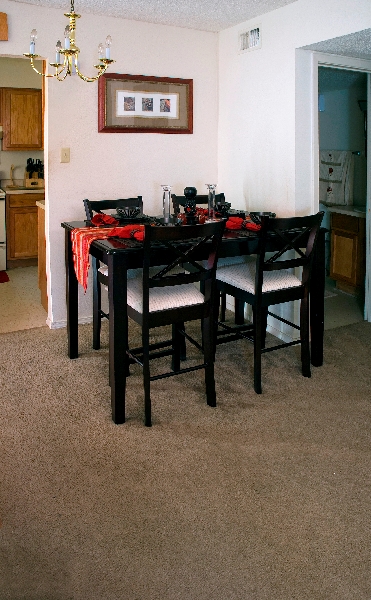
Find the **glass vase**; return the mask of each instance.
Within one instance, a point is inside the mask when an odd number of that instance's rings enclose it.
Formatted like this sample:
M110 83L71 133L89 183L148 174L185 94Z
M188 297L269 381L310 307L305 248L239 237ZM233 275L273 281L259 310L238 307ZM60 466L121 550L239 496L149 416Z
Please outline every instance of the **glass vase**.
M208 214L207 221L214 221L215 219L215 190L217 186L217 184L205 184L208 189Z
M165 224L168 224L170 221L170 213L171 191L171 186L167 185L161 185L163 192L163 219Z

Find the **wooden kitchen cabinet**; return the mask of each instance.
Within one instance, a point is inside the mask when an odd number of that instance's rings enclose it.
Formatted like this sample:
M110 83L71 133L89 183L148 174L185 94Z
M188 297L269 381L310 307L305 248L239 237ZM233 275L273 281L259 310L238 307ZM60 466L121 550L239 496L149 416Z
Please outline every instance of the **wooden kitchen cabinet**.
M43 149L43 124L42 93L41 89L21 88L0 88L0 123L3 127L3 132L2 151L30 150L39 150Z
M355 295L364 291L365 269L365 218L364 218L333 212L331 215L331 252L330 277L335 280L338 288L342 290Z
M6 218L7 240L7 263L9 268L22 265L37 264L38 250L38 215L36 201L44 199L44 193L32 193L12 194L6 194Z

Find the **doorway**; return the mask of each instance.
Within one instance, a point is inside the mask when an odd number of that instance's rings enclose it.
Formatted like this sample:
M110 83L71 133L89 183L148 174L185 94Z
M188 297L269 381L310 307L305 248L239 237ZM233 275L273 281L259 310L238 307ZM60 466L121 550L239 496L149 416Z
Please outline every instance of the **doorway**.
M319 211L319 143L318 80L319 67L328 67L335 69L354 71L364 74L367 78L367 98L370 93L370 83L371 61L367 59L347 57L333 54L327 54L313 51L310 47L296 49L296 186L297 208L298 214ZM371 228L370 217L370 200L371 186L367 184L366 225L366 265L364 319L371 321L371 292L370 271L371 261L370 232ZM367 181L370 182L371 162L368 155L367 166ZM368 141L370 141L370 133L368 128ZM370 111L368 102L368 112Z
M325 212L323 225L328 231L326 235L326 269L327 321L331 323L347 324L363 320L364 309L365 261L366 254L365 234L367 191L367 74L363 72L322 66L318 66L318 116L319 138L319 208Z
M38 275L37 258L24 258L26 259L8 261L7 270L9 281L0 284L0 303L2 307L2 317L0 328L2 333L46 325L47 314L41 303L40 291L38 285ZM4 151L0 145L0 187L5 188L9 185L24 186L25 172L29 157L36 163L44 163L44 150L28 150ZM34 72L31 68L28 60L20 57L0 56L0 73L1 87L8 88L22 88L43 89L43 78ZM14 210L14 219L18 224L22 224L20 219L24 215L26 225L32 223L32 235L34 235L34 207L32 207L32 216L28 217L27 208ZM15 192L19 194L25 193L15 188L11 190L14 197ZM37 239L32 242L32 254L36 254L33 250ZM42 60L36 65L42 71ZM30 231L25 226L24 231Z

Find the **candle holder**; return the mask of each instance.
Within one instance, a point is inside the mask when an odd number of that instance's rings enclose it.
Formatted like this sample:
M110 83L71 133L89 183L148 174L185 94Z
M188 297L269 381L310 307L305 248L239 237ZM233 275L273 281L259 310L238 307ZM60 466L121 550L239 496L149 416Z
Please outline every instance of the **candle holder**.
M208 189L208 216L207 221L214 221L215 219L215 190L217 186L217 184L205 184Z
M165 224L169 224L170 220L170 210L171 190L171 186L169 185L161 185L161 186L163 190L163 219Z

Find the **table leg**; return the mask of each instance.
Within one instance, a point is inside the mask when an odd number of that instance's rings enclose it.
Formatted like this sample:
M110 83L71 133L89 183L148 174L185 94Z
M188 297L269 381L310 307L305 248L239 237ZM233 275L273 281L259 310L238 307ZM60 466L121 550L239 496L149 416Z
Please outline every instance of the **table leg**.
M325 229L321 228L319 233L314 260L312 272L310 299L310 317L311 339L311 362L313 366L322 366L323 362L323 347L324 325L324 303L325 281Z
M98 280L98 274L99 262L96 257L92 256L92 261L93 283L93 349L99 350L100 348L101 319L101 286Z
M72 245L70 231L66 230L65 233L65 252L66 274L66 294L67 316L68 353L69 359L74 359L78 357L78 282L75 273L73 260Z
M244 319L244 315L245 303L241 300L237 298L235 298L235 303L234 301L235 307L235 324L239 325L243 325L245 321Z
M119 254L108 254L109 300L109 362L111 393L111 400L112 418L115 424L121 424L125 422L125 399L126 377L126 354L128 333L127 330L127 272L124 260Z

